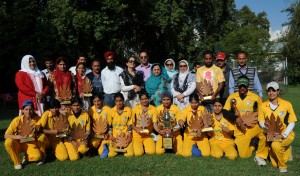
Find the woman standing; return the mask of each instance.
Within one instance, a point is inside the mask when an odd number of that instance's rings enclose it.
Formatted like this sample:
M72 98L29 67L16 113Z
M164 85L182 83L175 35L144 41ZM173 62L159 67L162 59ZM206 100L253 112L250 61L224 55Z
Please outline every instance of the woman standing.
M36 64L36 62L33 56L31 55L26 55L22 58L21 65L21 70L20 70L16 73L16 77L15 79L16 85L19 89L18 94L19 114L21 114L22 110L22 103L26 100L31 100L34 104L34 111L40 116L44 111L44 106L43 99L46 94L48 94L49 90L49 86L47 85L47 81L45 76L38 68Z
M157 64L153 64L151 68L151 76L147 79L146 84L146 92L149 94L150 98L150 102L156 106L159 106L162 102L161 98L162 100L161 94L165 91L170 91L170 82L171 80L168 75L166 71L160 64L156 63Z
M173 97L173 103L177 105L181 110L189 105L189 95L193 93L196 87L195 79L195 75L190 73L188 63L186 60L181 60L179 63L179 73L175 74L172 81L171 86Z
M82 99L83 105L83 111L86 113L91 106L91 104L90 97L85 95L82 88L86 81L87 80L89 80L87 76L86 78L86 68L85 64L81 62L76 65L76 78L77 88L78 96Z
M135 70L136 64L136 59L133 57L129 57L126 61L126 65L127 67L120 75L121 88L121 92L124 96L125 100L125 105L131 108L134 108L140 102L139 97L137 93L144 89L143 72Z

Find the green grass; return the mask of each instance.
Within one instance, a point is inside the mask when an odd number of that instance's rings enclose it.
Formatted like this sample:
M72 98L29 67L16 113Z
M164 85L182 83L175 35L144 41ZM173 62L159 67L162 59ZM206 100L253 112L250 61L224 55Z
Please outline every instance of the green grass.
M89 158L84 157L77 161L65 161L61 162L57 161L50 161L43 165L37 167L34 163L28 164L21 170L14 170L12 161L10 159L4 147L4 141L3 136L7 127L11 121L18 113L17 109L0 108L0 171L1 175L68 175L206 175L223 176L264 175L268 176L279 175L278 169L271 166L269 162L267 162L267 166L259 168L253 160L253 156L247 159L236 158L238 159L231 161L224 158L220 159L216 159L211 157L202 157L198 158L192 157L183 157L168 153L163 155L146 155L139 157L126 158L126 157L120 155L112 158L101 159L97 156ZM300 127L297 123L294 131L296 132L296 137L293 143L292 142L294 160L287 163L288 167L288 174L283 175L300 175L300 145L299 141ZM292 102L297 117L300 118L300 113L298 96L300 97L299 87L290 87L287 92L282 93L282 97Z

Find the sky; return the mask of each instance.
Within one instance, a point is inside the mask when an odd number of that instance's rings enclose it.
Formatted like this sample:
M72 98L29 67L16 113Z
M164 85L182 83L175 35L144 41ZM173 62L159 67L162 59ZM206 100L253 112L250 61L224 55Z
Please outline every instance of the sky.
M283 27L282 24L288 21L289 16L287 15L289 14L281 11L287 8L292 4L293 0L235 0L236 7L237 9L241 9L244 5L247 5L251 10L257 14L260 12L265 11L267 14L267 18L269 19L270 25L271 26L269 30L270 36L271 34L271 39L269 40L274 40L280 36L281 32L286 30L286 27Z

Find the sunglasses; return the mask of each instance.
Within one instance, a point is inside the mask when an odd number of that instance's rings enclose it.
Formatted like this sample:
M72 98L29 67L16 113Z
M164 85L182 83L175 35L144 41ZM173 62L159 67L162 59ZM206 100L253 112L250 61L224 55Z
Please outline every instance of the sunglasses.
M187 65L181 65L178 67L187 67Z
M128 63L135 63L135 60L129 60Z
M173 64L166 64L166 66L173 66Z

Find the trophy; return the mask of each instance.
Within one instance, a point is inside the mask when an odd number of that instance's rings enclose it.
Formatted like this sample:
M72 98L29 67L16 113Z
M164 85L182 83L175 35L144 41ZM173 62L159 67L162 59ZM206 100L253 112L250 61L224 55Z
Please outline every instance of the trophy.
M107 123L105 119L104 120L102 116L99 117L101 118L98 118L94 120L93 119L93 124L92 128L94 133L93 138L100 139L104 139L105 137L105 132L106 134L108 124Z
M120 132L117 136L115 142L116 147L118 147L113 151L118 152L120 152L125 153L126 151L126 149L125 149L129 144L131 141L131 139L129 135L122 132Z
M203 82L200 83L200 90L199 90L201 95L203 96L203 100L205 101L206 100L210 100L212 99L213 89L213 88L210 82L205 79L204 78Z
M74 123L72 127L72 129L70 135L73 140L72 142L73 146L77 149L78 148L80 144L86 144L86 140L88 136L88 132L87 134L86 130L84 126L79 124L77 127L75 123Z
M204 128L203 127L202 132L213 131L213 130L212 126L214 122L212 118L211 119L211 115L210 112L206 109L205 108L204 112L201 112L201 116L203 120Z
M176 126L176 122L175 118L170 115L168 111L169 110L164 110L164 112L161 112L159 116L158 122L160 127L163 129L172 129ZM173 135L170 133L165 133L163 136L163 148L168 149L173 149Z
M190 131L189 135L191 136L200 137L199 134L204 127L203 121L202 117L199 117L197 113L198 112L194 113L194 116L192 116L188 124Z
M28 142L35 141L35 138L33 137L35 129L34 125L31 121L30 117L24 115L23 117L23 121L20 121L19 128L18 126L19 135L23 137L20 139L20 143L24 143Z
M147 134L149 134L148 126L149 126L151 122L147 113L143 112L140 116L140 117L137 122L137 125L141 128L140 133Z
M83 80L82 84L82 88L83 96L86 97L90 97L92 96L92 92L91 94L93 88L92 85L91 80L89 78L85 77Z
M245 126L252 128L257 124L258 120L257 118L258 112L253 111L251 112L246 112L242 117L242 121Z
M69 86L68 86L64 84L64 85L61 86L59 90L58 95L56 98L59 99L63 100L61 102L62 105L71 104L72 93Z
M69 124L68 121L68 116L66 114L62 114L60 113L59 117L56 117L55 122L55 127L58 132L57 131L56 137L62 138L66 138L68 135Z
M279 117L276 118L276 121L274 115L272 112L271 116L266 118L265 123L266 130L267 134L267 141L282 141L282 138L281 140L280 136L283 130L283 125Z
M232 110L236 117L237 115L238 117L236 120L236 124L238 129L244 133L245 131L246 133L246 127L243 122L242 119L242 117L239 111L240 110L238 110L236 105L237 105L236 99L232 99L230 100L231 106L231 108Z

